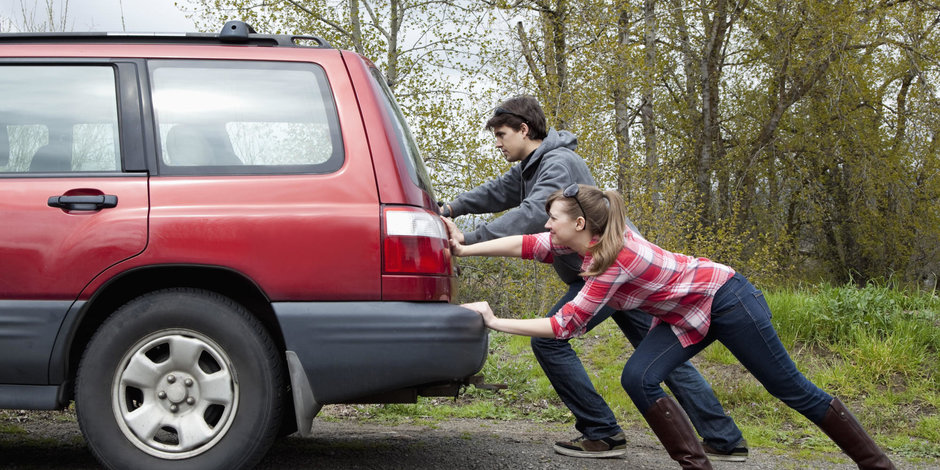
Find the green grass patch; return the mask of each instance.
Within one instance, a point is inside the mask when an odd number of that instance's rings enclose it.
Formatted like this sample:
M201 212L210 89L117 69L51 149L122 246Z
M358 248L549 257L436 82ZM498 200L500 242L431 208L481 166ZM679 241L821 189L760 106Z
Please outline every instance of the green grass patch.
M27 434L27 431L23 428L17 425L10 423L6 423L0 422L0 434L7 435L22 435Z
M739 362L729 350L723 345L717 342L715 342L700 353L701 358L708 362L727 365L738 364Z

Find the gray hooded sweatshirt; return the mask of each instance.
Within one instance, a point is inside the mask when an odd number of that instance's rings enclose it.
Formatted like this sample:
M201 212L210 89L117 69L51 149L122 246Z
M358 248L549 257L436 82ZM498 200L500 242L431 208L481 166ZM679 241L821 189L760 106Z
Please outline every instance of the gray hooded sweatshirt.
M507 236L545 232L544 226L548 218L545 208L546 201L553 192L574 183L596 185L583 159L575 153L577 138L570 132L550 129L547 136L533 153L500 177L489 181L459 196L450 202L451 216L508 211L499 217L464 234L467 245ZM578 279L582 259L577 253L554 257L553 267L564 282L571 283Z

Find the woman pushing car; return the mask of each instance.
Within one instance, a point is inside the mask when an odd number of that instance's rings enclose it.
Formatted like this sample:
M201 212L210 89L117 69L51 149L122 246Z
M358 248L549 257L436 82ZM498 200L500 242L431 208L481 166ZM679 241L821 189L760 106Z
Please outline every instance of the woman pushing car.
M771 314L762 294L746 278L727 265L666 251L625 227L622 197L616 191L602 191L592 186L574 184L551 194L546 203L548 232L501 238L465 246L453 238L450 243L455 256L504 256L552 262L554 256L576 252L583 257L582 274L586 283L578 295L550 317L530 319L498 319L485 301L463 305L481 314L488 328L517 335L566 339L582 334L593 315L607 304L616 310L641 309L654 317L650 330L625 365L620 382L672 458L688 469L712 468L689 421L677 403L666 395L660 384L671 371L715 341L722 343L773 395L820 427L861 469L894 469L893 464L843 404L810 382L794 365L770 321Z

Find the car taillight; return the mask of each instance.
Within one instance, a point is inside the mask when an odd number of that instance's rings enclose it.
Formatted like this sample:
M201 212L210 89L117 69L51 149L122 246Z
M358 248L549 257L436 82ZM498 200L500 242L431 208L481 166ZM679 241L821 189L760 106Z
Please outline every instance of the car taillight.
M405 274L441 274L450 275L452 271L448 238L446 228L438 215L422 209L403 207L386 207L384 212L385 236L383 242L384 270L386 273Z

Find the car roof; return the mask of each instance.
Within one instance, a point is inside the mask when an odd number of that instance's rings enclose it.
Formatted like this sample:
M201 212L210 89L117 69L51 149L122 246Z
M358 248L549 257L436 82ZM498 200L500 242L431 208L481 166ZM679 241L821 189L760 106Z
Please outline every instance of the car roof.
M24 43L33 44L45 44L69 42L94 43L135 44L181 44L204 45L242 45L284 47L304 47L333 48L328 42L319 37L306 35L273 35L259 34L249 25L241 21L228 21L218 33L135 33L89 32L0 33L0 44ZM311 41L317 44L311 46Z

